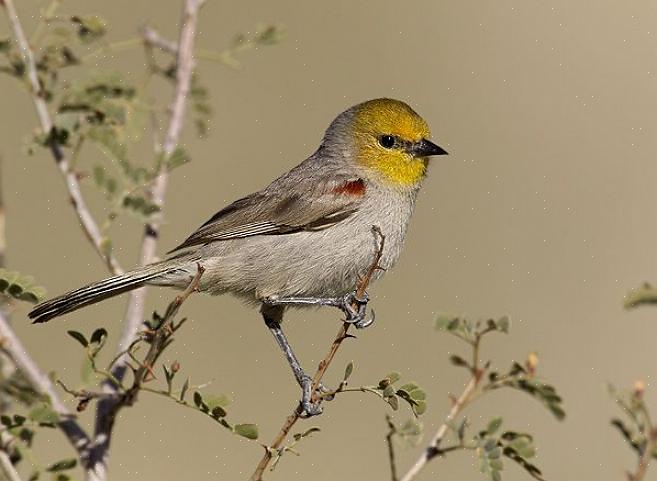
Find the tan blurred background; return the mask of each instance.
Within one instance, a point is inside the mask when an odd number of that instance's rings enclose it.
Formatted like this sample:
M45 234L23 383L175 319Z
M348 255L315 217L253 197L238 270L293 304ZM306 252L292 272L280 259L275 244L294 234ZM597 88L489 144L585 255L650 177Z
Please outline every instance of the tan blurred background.
M199 71L212 92L216 115L209 140L200 142L189 128L184 138L194 162L173 174L159 252L167 250L227 202L262 186L312 152L331 119L348 106L372 97L389 96L409 101L433 126L433 138L453 155L435 160L419 202L404 254L397 268L371 291L378 323L344 346L328 381L335 382L347 361L355 360L354 383L370 383L394 368L428 388L430 404L424 422L433 431L449 406L446 394L461 389L464 374L447 364L448 352L461 346L431 329L436 311L479 317L509 314L513 321L511 336L492 338L483 353L504 365L537 350L542 373L564 394L568 418L556 423L542 407L520 393L500 393L468 412L474 423L500 413L509 427L537 434L538 464L550 480L621 480L635 460L608 421L617 411L604 386L609 381L625 386L640 378L648 382L648 393L656 406L654 345L657 338L657 311L623 312L621 305L626 290L655 275L657 180L657 5L647 1L530 1L300 2L209 2L203 10L199 47L222 50L234 34L266 21L285 24L288 36L282 44L246 55L239 73L215 63L200 62ZM36 125L34 108L12 79L0 77L0 154L4 157L10 267L32 274L54 294L106 275L103 266L82 236L51 158L43 153L29 159L21 153L21 141ZM299 395L288 369L257 313L234 299L194 296L183 309L192 320L169 352L197 382L214 380L209 391L229 393L234 398L231 420L259 423L263 441L269 441ZM245 479L261 455L261 448L230 435L203 417L144 394L139 405L122 413L112 448L111 473L114 480ZM389 479L384 441L386 406L365 395L345 395L305 426L318 425L324 430L300 446L302 456L285 458L270 480L361 480ZM22 305L15 316L16 329L43 366L74 382L78 378L81 353L64 331L106 325L116 340L125 297L42 326L29 326ZM180 1L79 1L66 1L65 11L99 13L109 21L112 40L130 37L146 20L172 38L177 31ZM291 316L288 333L306 367L314 367L337 328L338 313L329 310ZM420 479L481 479L468 455L458 454L432 463ZM142 227L128 218L112 232L124 266L135 262ZM70 452L59 432L46 435L49 461ZM118 65L125 74L142 71L140 50L122 55ZM24 1L17 6L28 29L34 25L38 2ZM171 293L151 290L149 307L162 307ZM507 480L528 479L518 468L507 466ZM402 469L419 453L418 449L401 452ZM89 199L98 214L104 203L90 187ZM88 148L83 161L91 166L100 154ZM4 18L0 23L0 37L9 34Z

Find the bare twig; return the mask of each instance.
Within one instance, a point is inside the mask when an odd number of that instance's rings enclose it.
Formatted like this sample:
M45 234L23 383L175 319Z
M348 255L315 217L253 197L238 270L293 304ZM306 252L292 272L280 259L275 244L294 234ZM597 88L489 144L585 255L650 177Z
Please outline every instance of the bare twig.
M8 481L22 481L21 477L14 467L8 454L4 450L0 449L0 471Z
M412 481L423 470L427 463L437 456L445 453L447 450L441 449L440 446L448 430L450 425L472 400L474 395L479 387L482 378L486 369L480 367L479 350L481 338L486 331L481 332L483 333L478 333L474 341L471 343L473 348L473 363L470 370L471 376L463 391L459 397L453 400L452 408L431 439L429 443L420 456L404 475L398 481ZM457 448L448 448L452 450Z
M172 55L178 55L178 46L176 43L169 40L161 36L156 30L149 26L144 26L141 30L141 34L144 42L148 45L163 51Z
M51 407L60 417L59 426L78 453L83 464L88 457L90 440L86 433L77 422L74 417L60 399L50 378L40 370L36 363L30 356L10 326L4 314L0 310L0 347L12 360L17 367L25 376L36 391L50 400Z
M398 481L398 476L394 446L393 438L396 432L396 428L392 421L391 417L388 415L386 415L386 420L389 430L386 436L386 440L388 451L388 456L391 475L391 481Z
M70 167L69 162L62 148L56 141L51 139L49 145L52 155L65 182L72 205L77 215L84 233L90 241L98 254L104 261L112 273L118 274L123 272L117 260L111 252L105 252L103 245L103 236L82 195L76 174ZM3 0L0 4L4 6L12 31L22 55L28 82L31 90L31 96L36 109L41 129L46 136L50 136L53 129L53 123L43 93L37 72L34 55L26 37L14 6L13 0Z
M281 447L295 423L300 419L302 412L302 408L299 404L292 413L288 416L277 434L270 445L266 447L265 452L249 481L261 481L264 473L272 459L275 452ZM331 363L340 346L345 339L349 337L348 332L351 323L347 322L343 322L330 347L328 352L320 362L316 371L313 377L313 401L316 402L320 396L317 389L321 380ZM381 268L379 264L383 251L385 243L385 237L378 226L373 226L372 230L375 235L380 241L372 263L365 274L358 282L356 288L356 293L357 297L362 298L365 294L367 288L375 272Z
M150 189L151 201L162 210L168 182L167 159L173 154L178 144L180 134L183 124L187 97L190 87L194 65L193 50L197 28L198 12L204 0L185 0L183 10L178 50L174 98L170 107L170 115L168 127L160 152L166 161L161 162L161 168ZM94 443L100 447L95 450L96 460L99 465L100 480L105 479L105 464L113 423L112 419L116 403L111 398L98 403ZM131 292L127 306L123 330L116 353L126 352L136 337L143 318L145 302L145 289L141 288ZM140 266L154 261L157 244L159 221L154 220L146 224L140 252ZM125 375L127 355L123 354L117 360L113 369L114 376L120 380ZM114 389L113 383L105 383L104 388L110 391Z
M11 445L15 442L15 438L11 436L8 432L4 431L0 433L0 475L3 475L5 478L0 477L0 479L5 479L8 481L22 481L22 480L11 460Z

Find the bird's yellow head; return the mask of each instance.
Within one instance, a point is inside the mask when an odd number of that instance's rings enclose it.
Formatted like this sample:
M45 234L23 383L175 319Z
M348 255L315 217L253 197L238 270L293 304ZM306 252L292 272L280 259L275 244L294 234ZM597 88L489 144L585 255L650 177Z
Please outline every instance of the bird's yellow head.
M386 181L400 187L411 187L420 183L425 176L429 156L447 154L443 149L429 141L430 133L427 123L410 107L405 102L383 98L367 101L352 108L353 115L351 123L352 133L355 144L357 162L378 174Z

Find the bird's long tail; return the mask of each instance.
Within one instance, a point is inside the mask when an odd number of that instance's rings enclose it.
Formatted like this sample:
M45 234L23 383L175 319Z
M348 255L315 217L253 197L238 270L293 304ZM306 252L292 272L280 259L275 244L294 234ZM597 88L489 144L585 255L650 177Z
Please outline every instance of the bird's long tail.
M99 302L106 299L140 287L166 274L172 274L185 269L179 262L164 261L149 265L84 286L39 304L27 315L36 323L41 323L91 304Z

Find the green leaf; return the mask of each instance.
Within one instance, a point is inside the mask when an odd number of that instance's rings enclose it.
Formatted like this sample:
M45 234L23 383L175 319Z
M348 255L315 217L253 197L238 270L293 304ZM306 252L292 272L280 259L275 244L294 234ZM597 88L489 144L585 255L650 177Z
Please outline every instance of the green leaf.
M107 29L105 21L101 17L94 15L89 15L85 16L75 16L71 17L71 21L78 26L78 36L82 42L92 42L102 37L106 33Z
M51 472L58 472L67 470L72 469L77 465L77 460L73 458L69 459L65 459L57 462L53 464L46 468L46 471Z
M627 294L624 302L624 306L626 309L630 309L645 305L650 305L657 304L657 287L645 282L642 286L631 291Z
M420 400L415 402L412 408L415 414L419 416L420 415L424 414L426 411L427 405L426 401Z
M116 131L111 127L102 125L98 125L89 129L88 134L88 138L101 146L103 151L107 154L120 162L123 162L127 161L127 147L120 141Z
M170 171L175 169L189 162L190 158L184 148L180 147L176 147L176 148L169 158L167 162L167 169Z
M9 52L11 48L11 40L7 38L2 38L4 39L0 39L0 53L1 53L5 54Z
M59 422L59 415L53 410L51 406L45 403L42 403L31 409L28 416L31 420L40 424L55 424Z
M193 394L193 400L196 407L205 412L207 412L208 408L206 404L204 403L202 395L197 391L196 390Z
M187 378L184 383L181 389L180 395L179 399L181 400L179 401L184 401L184 399L189 387L189 378Z
M10 271L0 267L0 292L19 300L35 303L42 299L45 294L45 288L36 285L33 277L24 275L16 271Z
M513 448L509 447L505 447L503 451L504 456L512 460L527 471L527 473L535 479L541 481L545 481L540 470L534 465L529 462L524 458L517 453Z
M97 328L92 334L90 339L90 343L95 344L103 345L108 335L108 333L106 329L102 328Z
M398 372L394 371L390 373L385 377L389 380L390 384L394 384L395 383L401 379L401 374Z
M477 452L479 460L480 471L487 476L490 481L501 481L501 472L503 469L503 464L500 458L502 454L502 450L498 445L498 440L491 438L483 438L480 442Z
M386 398L394 395L395 393L395 389L393 385L391 384L387 386L386 386L382 393L383 397Z
M408 393L409 393L414 390L419 388L419 386L414 382L410 382L401 386L398 390L405 391Z
M122 206L142 220L147 220L154 214L160 211L160 207L144 197L135 195L131 196L124 197Z
M320 428L315 426L310 428L304 432L300 433L297 433L293 435L293 439L298 442L299 441L304 438L307 437L313 433L318 432L320 432Z
M508 333L510 325L510 322L508 316L504 316L502 317L496 321L498 330L502 331L500 332Z
M396 411L399 409L399 401L397 396L393 395L390 395L386 400L393 410Z
M350 361L346 366L343 378L344 382L345 380L346 382L351 375L353 373L354 365L353 361Z
M77 331L72 330L68 330L67 333L69 336L76 340L84 347L88 347L89 344L87 340L83 334Z
M459 318L451 315L442 314L437 317L435 325L436 329L450 331L455 330L459 323Z
M203 402L207 405L209 409L213 409L215 407L219 406L223 408L227 408L230 404L230 399L225 395L211 396L213 395L207 395L203 397Z
M486 430L487 435L491 435L495 434L501 426L502 424L503 419L500 417L494 417L488 424Z
M219 406L215 406L214 408L211 408L211 416L215 418L222 418L226 416L227 412L223 407Z
M234 426L234 432L239 435L252 440L256 440L258 437L258 430L257 425L253 424L238 424Z
M461 357L457 355L450 355L449 360L452 365L459 367L470 367L469 363L464 359Z

